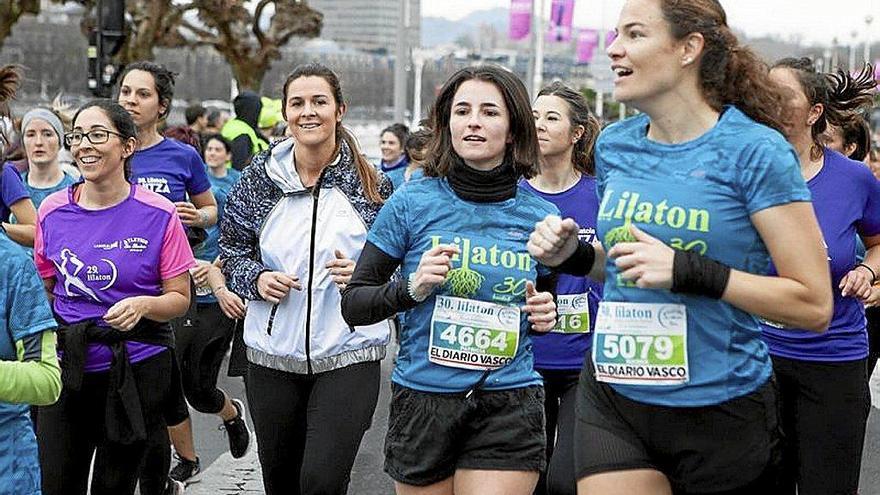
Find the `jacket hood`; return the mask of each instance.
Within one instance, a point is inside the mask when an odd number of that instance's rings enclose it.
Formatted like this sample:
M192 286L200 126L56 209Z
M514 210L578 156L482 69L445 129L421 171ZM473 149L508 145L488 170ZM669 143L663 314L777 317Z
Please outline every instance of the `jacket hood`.
M233 101L236 118L245 122L253 128L257 129L258 121L262 106L260 97L252 91L247 90L240 93Z
M267 175L281 190L285 194L301 192L306 189L294 166L294 153L295 143L292 138L287 138L274 146L271 150L265 166ZM354 162L351 150L344 141L340 141L338 153L327 167L354 167Z

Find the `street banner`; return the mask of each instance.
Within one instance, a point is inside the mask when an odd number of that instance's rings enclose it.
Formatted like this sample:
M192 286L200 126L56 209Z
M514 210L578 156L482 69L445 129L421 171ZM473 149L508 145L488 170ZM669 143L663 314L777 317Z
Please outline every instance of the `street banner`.
M575 0L552 0L551 6L549 27L546 36L547 43L560 42L570 42L572 35L572 25Z
M599 43L599 31L595 29L582 28L578 30L577 47L577 63L582 64L587 64L592 62L595 51L598 47Z
M509 39L516 41L526 38L530 32L533 7L532 0L511 0L509 24Z

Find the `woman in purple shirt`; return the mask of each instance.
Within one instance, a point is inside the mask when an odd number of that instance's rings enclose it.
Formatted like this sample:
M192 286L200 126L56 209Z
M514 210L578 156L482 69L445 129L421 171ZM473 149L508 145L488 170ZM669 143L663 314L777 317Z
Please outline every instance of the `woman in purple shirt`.
M173 334L167 322L185 313L190 297L188 270L196 265L174 205L165 198L131 183L128 163L137 146L136 127L125 109L108 100L96 100L83 106L74 117L73 130L64 136L83 175L83 181L48 196L39 209L34 252L36 265L59 321L63 390L58 403L40 410L38 437L44 494L87 494L91 457L95 457L90 493L94 495L133 494L148 443L167 438L164 410L171 388ZM142 487L140 492L146 495L160 492ZM171 452L165 452L166 469Z
M832 320L826 333L817 333L764 322L763 337L769 348L780 391L782 426L785 434L784 455L784 486L779 493L820 494L851 494L857 492L865 430L870 404L866 366L868 351L864 302L880 268L880 186L867 167L822 145L823 134L828 124L843 126L856 118L855 112L871 103L875 83L869 69L854 77L842 71L835 74L816 73L809 58L779 60L771 71L771 77L789 92L786 136L799 156L801 172L810 190L813 205L825 242L834 292L834 307ZM862 239L867 250L865 258L860 264L856 257L856 235Z

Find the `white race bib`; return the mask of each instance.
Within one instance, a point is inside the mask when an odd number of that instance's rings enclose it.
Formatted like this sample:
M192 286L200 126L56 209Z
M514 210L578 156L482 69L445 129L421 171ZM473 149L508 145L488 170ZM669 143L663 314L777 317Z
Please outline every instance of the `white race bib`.
M431 322L428 355L430 362L445 366L475 370L497 369L511 362L515 356L518 347L520 328L520 311L519 307L448 296L437 296Z
M689 368L687 352L687 328L686 307L681 304L659 304L608 302L602 301L599 306L595 328L595 337L592 354L596 379L603 382L636 385L679 385L689 381Z
M558 295L556 299L557 303L557 321L556 326L551 331L555 333L590 333L589 297L587 292L582 294L568 295Z

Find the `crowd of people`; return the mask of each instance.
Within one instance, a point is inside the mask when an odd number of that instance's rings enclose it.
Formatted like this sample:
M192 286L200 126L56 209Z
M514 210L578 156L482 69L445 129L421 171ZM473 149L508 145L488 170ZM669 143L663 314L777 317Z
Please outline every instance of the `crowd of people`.
M266 494L346 494L357 453L379 402L381 360L395 351L384 468L399 495L857 494L870 397L868 382L880 353L880 154L866 115L875 107L877 82L868 63L861 72L819 73L807 58L784 58L768 66L735 37L715 0L627 0L607 52L615 76L613 97L639 112L630 118L604 126L580 92L557 80L531 99L518 76L496 65L458 69L439 90L429 116L415 131L397 122L376 135L382 159L371 164L345 122L347 103L338 75L319 62L298 66L285 78L279 101L245 90L235 98L233 118L193 105L185 110L186 125L167 126L177 75L153 61L127 65L112 99L93 100L72 112L45 107L29 109L2 135L0 317L7 332L0 345L0 492L12 494L176 494L199 477L202 468L193 433L190 410L216 416L236 460L256 446ZM0 118L12 123L5 101L14 97L22 69L0 67ZM247 402L217 387L226 355L229 376L243 376Z

